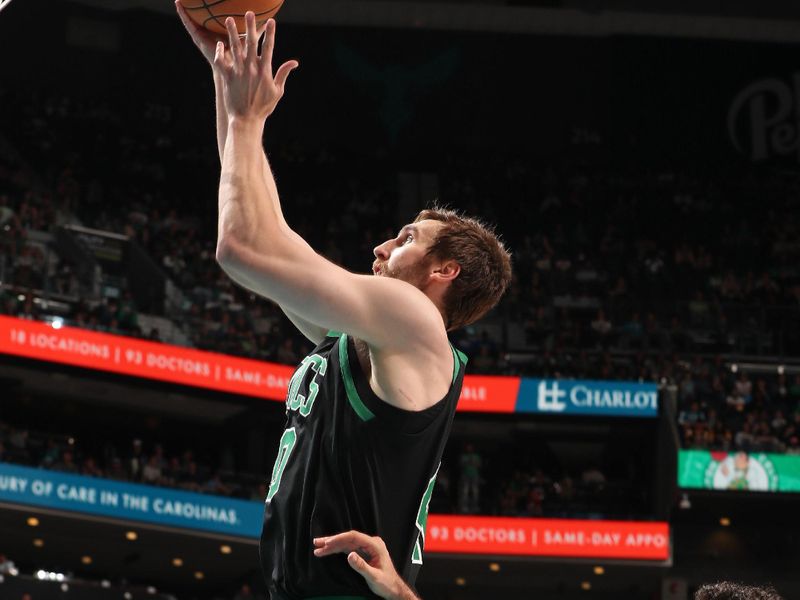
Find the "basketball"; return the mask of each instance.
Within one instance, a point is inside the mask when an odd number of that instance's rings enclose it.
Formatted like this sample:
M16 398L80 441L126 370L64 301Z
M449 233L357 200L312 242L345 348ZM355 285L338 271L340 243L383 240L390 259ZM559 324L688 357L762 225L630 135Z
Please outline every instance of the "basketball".
M246 31L244 14L248 11L255 12L257 28L261 26L270 18L275 16L285 0L219 0L215 1L199 0L186 0L182 5L191 19L201 26L213 32L223 34L227 33L225 26L225 20L229 15L235 19L238 32L243 35Z

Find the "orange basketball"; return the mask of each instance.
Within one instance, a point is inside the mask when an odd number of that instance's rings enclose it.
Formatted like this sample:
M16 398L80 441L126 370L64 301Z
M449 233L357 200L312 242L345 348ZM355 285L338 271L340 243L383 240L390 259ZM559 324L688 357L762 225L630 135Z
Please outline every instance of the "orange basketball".
M223 34L228 33L224 25L226 17L230 16L235 19L238 32L243 35L246 31L244 14L248 11L255 12L257 27L263 25L270 17L274 17L282 5L284 0L182 0L182 5L191 19L203 27L211 31Z

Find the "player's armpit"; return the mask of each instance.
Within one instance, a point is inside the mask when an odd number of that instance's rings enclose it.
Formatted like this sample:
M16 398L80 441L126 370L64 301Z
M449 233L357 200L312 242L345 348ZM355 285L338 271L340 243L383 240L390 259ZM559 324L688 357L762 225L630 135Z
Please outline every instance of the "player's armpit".
M300 317L283 306L279 306L287 317L300 332L310 341L316 345L320 343L326 336L329 330L325 328L312 323Z
M301 319L327 330L343 331L363 340L373 348L408 347L438 349L443 345L447 347L446 333L441 315L436 307L420 290L405 282L393 278L353 274L329 262L306 245L284 240L275 253L263 254L237 242L234 238L221 239L217 249L217 260L225 272L237 283L258 294L272 300Z

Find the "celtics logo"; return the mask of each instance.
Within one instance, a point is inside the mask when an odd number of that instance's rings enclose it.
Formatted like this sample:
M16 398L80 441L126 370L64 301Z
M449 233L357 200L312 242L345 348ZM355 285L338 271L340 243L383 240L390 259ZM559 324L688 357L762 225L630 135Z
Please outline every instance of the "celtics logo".
M709 462L704 475L704 487L708 489L725 490L768 491L778 491L778 476L774 465L766 454L755 454L749 455L743 451L732 454L722 453L712 453L714 459Z

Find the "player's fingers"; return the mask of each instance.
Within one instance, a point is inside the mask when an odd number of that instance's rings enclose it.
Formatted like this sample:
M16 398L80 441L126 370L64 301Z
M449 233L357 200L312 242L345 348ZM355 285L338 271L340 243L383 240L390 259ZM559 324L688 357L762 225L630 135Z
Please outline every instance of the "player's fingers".
M314 554L325 555L342 552L350 552L358 548L369 544L371 540L369 536L357 531L350 531L331 536L315 539L314 542L318 547Z
M228 69L230 65L225 53L225 47L223 41L218 41L216 45L214 60L214 66L224 71Z
M238 33L236 26L235 21L232 17L227 17L225 21L225 26L228 33L230 51L232 60L239 65L242 61L242 51Z
M271 74L271 67L273 55L273 51L275 42L275 30L276 32L275 20L271 18L267 20L266 27L266 35L262 49L262 65L264 69L268 69Z
M246 36L246 55L248 62L252 63L257 58L257 48L259 36L256 25L255 15L253 11L247 11L245 14Z
M191 32L193 32L196 30L197 26L187 15L184 8L179 0L175 0L175 4L177 12L185 28Z
M274 77L274 81L276 85L282 90L284 89L286 81L290 73L299 66L299 62L295 60L290 60L283 64L278 70Z
M371 566L356 552L350 552L347 557L347 560L351 567L369 581L375 581L377 576L380 572L379 570Z

